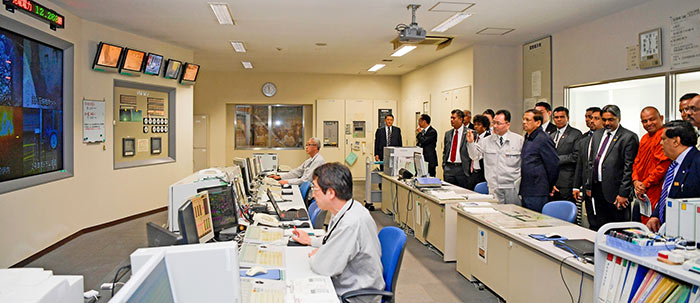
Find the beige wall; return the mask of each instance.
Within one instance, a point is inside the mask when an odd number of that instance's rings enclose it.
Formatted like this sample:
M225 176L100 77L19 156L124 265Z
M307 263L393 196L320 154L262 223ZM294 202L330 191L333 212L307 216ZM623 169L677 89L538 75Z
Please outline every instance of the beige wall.
M521 118L523 113L522 98L522 64L518 59L518 55L520 51L520 47L477 45L474 48L474 70L473 109L474 115L481 113L486 109L490 108L497 112L500 109L508 109L511 113L511 130L517 133L522 132L522 127Z
M195 98L194 113L209 116L209 166L224 166L231 165L232 157L246 157L252 154L254 150L233 150L233 132L226 132L233 125L228 125L226 104L315 104L316 99L366 99L399 100L399 76L363 76L285 73L257 73L253 71L239 72L208 72L204 69L198 77L198 82L195 87ZM308 157L303 150L275 151L279 154L280 164L296 167ZM262 95L261 90L262 84L269 81L276 84L278 91L274 97L269 98ZM315 131L315 125L306 127L311 127Z
M97 43L102 40L121 45L157 53L184 61L193 61L193 52L185 49L83 20L63 10L59 12L65 15L67 28L51 32L46 24L20 12L12 14L2 9L0 13L4 15L73 43L75 48L74 81L74 172L73 177L0 195L0 212L3 216L0 225L0 267L10 266L82 229L167 205L167 189L170 184L190 173L192 169L192 118L193 88L179 85L175 81L152 76L144 76L137 78L92 71L91 67ZM177 87L177 162L136 168L113 170L113 142L111 122L106 123L106 150L100 145L87 145L82 143L82 98L105 99L106 121L113 121L113 83L114 79L171 87ZM45 0L44 5L52 7L58 6Z

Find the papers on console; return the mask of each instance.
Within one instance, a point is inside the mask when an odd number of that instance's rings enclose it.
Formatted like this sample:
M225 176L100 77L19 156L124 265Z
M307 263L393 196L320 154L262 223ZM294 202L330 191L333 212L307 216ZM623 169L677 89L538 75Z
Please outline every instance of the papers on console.
M289 281L288 289L293 298L293 302L297 303L308 302L317 302L321 303L326 302L338 302L338 298L331 280L330 277L315 276L301 279L297 279Z
M285 245L287 241L284 241L284 230L280 228L257 226L253 225L248 227L245 233L244 242L249 243L257 243L274 244Z
M458 205L463 208L468 207L473 207L486 206L490 206L493 204L489 202L462 202L458 204Z
M443 189L431 189L429 190L425 190L424 192L433 196L440 200L464 200L464 197L451 190Z
M490 194L483 194L475 193L471 193L469 194L465 194L464 197L469 200L480 200L478 199L486 200L490 200L494 199L494 196Z
M487 214L498 213L500 212L490 207L462 207L462 209L466 212L474 214Z
M337 303L339 301L330 277L315 276L306 278L284 281L266 280L246 278L242 278L241 283L242 288L243 302L262 302L279 303L288 302L298 303L315 302L322 303L326 302L331 303Z

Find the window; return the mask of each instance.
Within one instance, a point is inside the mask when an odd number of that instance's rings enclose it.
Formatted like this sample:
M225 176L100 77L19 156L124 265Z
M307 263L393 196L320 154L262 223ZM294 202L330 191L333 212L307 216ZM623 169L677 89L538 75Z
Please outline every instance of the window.
M311 111L311 106L297 105L235 105L235 149L303 149L306 135L304 127L305 125L306 113Z
M586 108L596 106L601 108L609 104L614 104L620 107L621 113L621 119L620 124L624 127L635 133L641 138L646 132L640 122L640 111L647 106L655 106L663 116L666 112L665 76L661 75L641 79L625 80L568 88L568 105L571 113L570 124L583 132L588 131L584 115Z
M681 114L679 110L679 101L681 97L687 93L700 93L700 71L691 72L675 74L675 95L671 98L673 106L674 111L671 115L671 117L675 117L675 119L681 119Z

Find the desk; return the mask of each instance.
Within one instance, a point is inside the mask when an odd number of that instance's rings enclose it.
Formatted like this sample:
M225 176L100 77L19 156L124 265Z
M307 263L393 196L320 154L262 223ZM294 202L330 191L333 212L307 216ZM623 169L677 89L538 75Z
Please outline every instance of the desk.
M443 262L455 261L457 256L456 246L457 238L457 212L452 206L458 203L467 201L466 199L450 200L441 200L432 195L415 188L395 177L380 172L383 187L382 196L382 211L388 214L394 214L394 221L399 224L404 224L414 231L414 237L422 243L429 243L443 253ZM475 194L475 192L446 183L441 188L451 190L460 195ZM497 200L490 199L477 201L487 201L493 202Z
M303 209L308 211L298 185L292 185L292 195L281 195L281 188L274 186L271 187L272 192L279 194L284 199L292 200L291 201L281 202L277 202L278 205L281 211L284 211L292 209ZM257 196L255 200L259 203L268 203L268 212L275 214L275 211L271 204L267 195L267 190L268 186L264 185L259 185L257 188ZM303 222L308 222L312 226L310 219L310 213L308 220L300 220Z
M458 214L457 223L457 232L460 236L457 240L457 271L468 279L476 278L508 302L567 302L571 300L559 272L561 261L564 260L563 275L576 302L582 273L583 271L582 302L593 302L593 285L594 265L582 263L573 258L567 258L572 255L556 247L549 241L540 241L530 238L528 234L536 233L540 234L554 232L570 239L586 239L594 241L595 232L576 225L540 214L515 205L496 204L492 206L499 213L477 214L468 212L460 207L452 206ZM479 257L479 235L483 231L485 236L485 258ZM536 218L536 221L524 222L503 213L512 214L516 213Z

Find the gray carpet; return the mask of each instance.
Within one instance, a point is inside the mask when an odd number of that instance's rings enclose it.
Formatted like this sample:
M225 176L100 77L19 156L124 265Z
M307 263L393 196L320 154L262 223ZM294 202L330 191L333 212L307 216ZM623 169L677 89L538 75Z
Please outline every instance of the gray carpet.
M55 274L72 275L83 275L85 288L98 290L101 284L112 280L118 268L129 263L129 254L138 248L147 246L146 231L145 224L151 221L161 225L167 222L167 212L161 212L83 235L30 263L27 267L40 267L52 270ZM481 292L456 271L456 262L444 263L440 256L413 238L409 237L398 280L396 302L490 302L495 303L499 300L487 290ZM379 227L394 225L392 218L377 210L371 213ZM354 186L355 200L364 201L364 184L357 182ZM109 292L101 291L102 303L109 300ZM128 276L121 280L127 281Z

